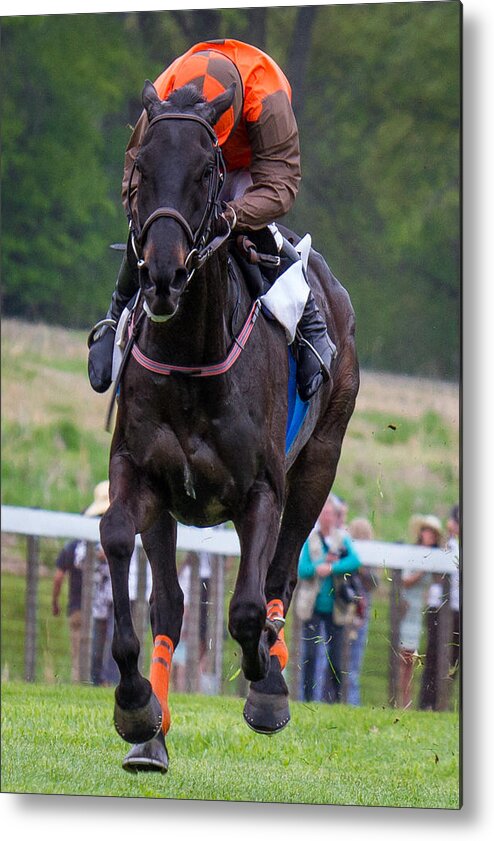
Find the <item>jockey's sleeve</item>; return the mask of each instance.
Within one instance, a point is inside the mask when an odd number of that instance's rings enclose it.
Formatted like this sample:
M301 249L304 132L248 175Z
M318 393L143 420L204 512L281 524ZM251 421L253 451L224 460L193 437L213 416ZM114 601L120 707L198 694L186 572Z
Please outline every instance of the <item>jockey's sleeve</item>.
M301 175L299 136L296 122L289 98L285 92L280 90L267 96L262 103L262 110L255 120L245 120L252 153L251 163L249 168L253 183L238 200L228 203L235 211L237 218L237 227L242 228L259 229L278 219L290 210L294 202L298 191Z

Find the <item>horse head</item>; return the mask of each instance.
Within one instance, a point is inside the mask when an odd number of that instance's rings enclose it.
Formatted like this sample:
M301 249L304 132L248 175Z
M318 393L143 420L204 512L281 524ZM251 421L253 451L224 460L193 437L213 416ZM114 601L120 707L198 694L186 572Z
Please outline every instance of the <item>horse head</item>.
M187 85L175 91L163 102L151 82L147 81L143 90L142 101L148 117L149 125L136 160L139 182L137 194L137 225L135 238L139 260L141 289L146 312L154 321L165 321L175 314L181 297L193 272L194 257L206 245L218 211L218 198L223 176L222 157L213 127L232 103L235 92L235 84L210 102L204 99L193 85Z

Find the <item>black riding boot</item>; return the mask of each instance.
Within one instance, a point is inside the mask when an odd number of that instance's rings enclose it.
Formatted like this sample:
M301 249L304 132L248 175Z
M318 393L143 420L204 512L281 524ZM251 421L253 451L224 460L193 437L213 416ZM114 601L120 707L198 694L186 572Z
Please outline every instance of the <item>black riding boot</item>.
M336 353L336 348L328 335L326 322L318 309L311 291L302 316L298 324L297 331L298 358L297 373L297 384L299 395L303 401L308 401L317 391L323 383L329 380L331 362Z
M91 386L96 392L101 393L107 391L111 384L112 376L113 351L115 334L119 319L125 307L138 290L139 284L137 268L131 265L125 254L118 274L115 289L112 295L110 307L105 318L96 324L91 331L88 338L89 353L88 358L88 373Z

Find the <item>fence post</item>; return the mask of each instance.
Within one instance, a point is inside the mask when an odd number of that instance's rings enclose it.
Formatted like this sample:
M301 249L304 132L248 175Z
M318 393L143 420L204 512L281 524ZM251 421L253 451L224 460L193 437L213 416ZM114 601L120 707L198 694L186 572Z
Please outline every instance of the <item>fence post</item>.
M91 683L91 654L92 632L92 614L94 587L95 559L95 545L89 541L87 544L86 555L82 567L82 588L81 617L80 660L80 683Z
M443 601L442 605L438 611L438 641L436 667L437 679L436 677L437 689L437 710L444 711L448 709L452 680L449 672L450 664L450 650L452 642L452 613L450 605L450 575L445 575L443 581Z
M25 641L24 674L26 682L34 682L36 673L37 633L37 610L39 575L39 538L35 536L27 536L27 543L26 595L25 600Z
M401 582L401 570L396 569L391 571L391 581L389 603L389 614L390 640L388 660L388 672L389 676L388 691L388 703L393 706L397 706L399 695L399 683L400 663L399 640L400 616Z
M192 551L189 555L190 571L190 590L187 621L187 642L186 665L185 686L188 693L198 693L199 683L200 659L200 605L201 595L200 591L199 560L198 554Z

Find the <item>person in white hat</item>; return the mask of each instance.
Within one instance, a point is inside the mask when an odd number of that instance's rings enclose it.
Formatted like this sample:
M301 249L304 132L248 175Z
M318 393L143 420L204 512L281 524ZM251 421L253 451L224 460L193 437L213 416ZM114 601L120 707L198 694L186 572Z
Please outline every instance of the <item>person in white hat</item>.
M82 590L82 571L87 552L87 540L72 540L65 545L56 559L56 569L53 583L52 598L52 612L54 616L60 616L60 595L65 575L69 578L68 612L71 646L71 680L76 683L80 681L80 653ZM84 516L92 517L103 516L109 505L109 481L104 481L95 486L93 501L84 512Z
M400 660L400 672L397 705L406 708L410 707L412 703L412 685L414 668L417 661L418 649L422 632L422 623L427 591L433 581L430 573L418 570L403 572L401 581L402 587L400 606L402 614L399 632ZM442 541L442 526L440 520L432 515L418 515L411 518L410 525L412 540L415 544L432 548L438 547Z

